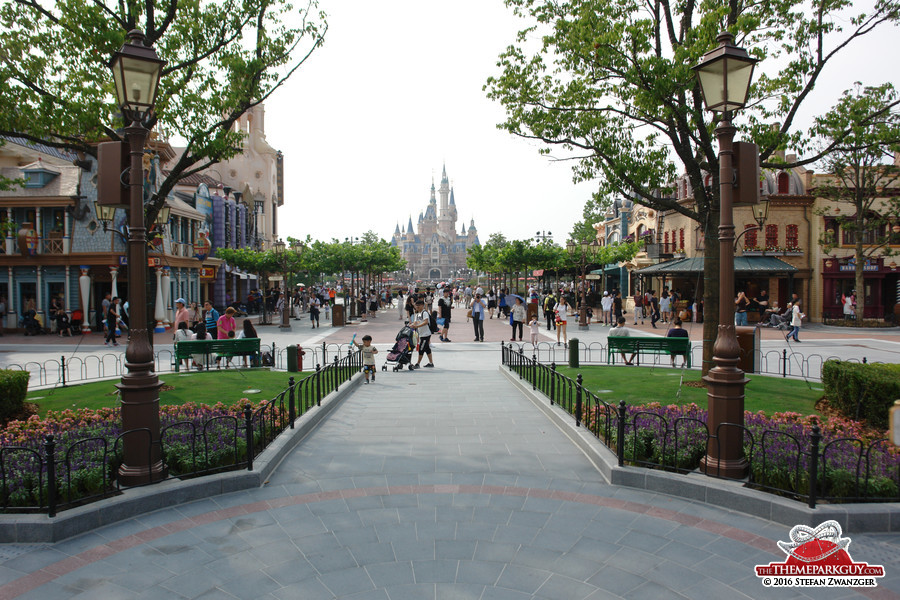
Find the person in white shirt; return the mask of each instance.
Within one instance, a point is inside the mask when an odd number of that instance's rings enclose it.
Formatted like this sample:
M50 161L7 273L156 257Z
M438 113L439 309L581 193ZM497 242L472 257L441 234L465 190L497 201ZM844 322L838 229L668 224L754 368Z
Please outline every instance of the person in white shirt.
M800 343L799 336L798 338L803 316L805 316L800 309L800 300L799 298L795 300L791 309L791 324L792 328L786 337L789 342L792 336L795 342Z
M418 349L418 360L414 366L415 370L419 368L424 354L428 356L429 363L424 366L432 369L434 366L430 343L431 331L429 325L429 320L430 314L425 308L425 302L421 299L416 302L416 312L411 323L409 325L417 330L419 338Z
M484 317L487 309L487 305L484 299L478 294L476 294L471 306L472 319L475 333L475 341L484 342Z
M557 346L561 345L560 338L567 348L567 327L568 305L565 295L561 295L559 301L556 305L557 339Z
M609 295L608 291L604 291L603 296L601 300L601 307L603 314L603 322L604 326L613 325L612 314L613 297Z

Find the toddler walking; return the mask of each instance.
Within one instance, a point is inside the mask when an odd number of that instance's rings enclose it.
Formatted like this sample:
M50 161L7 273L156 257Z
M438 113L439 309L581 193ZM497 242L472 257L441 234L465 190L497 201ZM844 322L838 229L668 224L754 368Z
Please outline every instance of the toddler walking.
M539 332L540 324L538 319L536 315L529 321L530 331L530 336L532 345L536 346L537 341Z
M355 333L351 342L359 348L363 357L363 372L365 376L365 383L368 384L370 373L373 383L375 379L376 367L374 355L378 353L378 349L371 345L372 339L371 335L366 335L362 338L363 342L362 345L355 341L356 335Z

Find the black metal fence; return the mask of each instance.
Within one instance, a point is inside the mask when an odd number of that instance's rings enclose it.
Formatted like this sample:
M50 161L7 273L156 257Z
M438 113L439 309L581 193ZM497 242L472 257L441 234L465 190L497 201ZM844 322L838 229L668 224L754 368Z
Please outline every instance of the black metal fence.
M726 434L743 436L745 457L749 466L749 476L743 480L747 486L802 501L814 508L818 502L867 502L900 500L900 456L886 438L867 443L854 437L834 437L823 444L823 435L817 425L807 434L800 423L781 430L764 428L758 423L732 424L723 422L711 433L699 408L674 416L636 406L629 407L624 400L614 404L603 400L584 386L581 373L574 380L556 371L556 362L548 365L541 363L535 351L530 358L524 354L524 348L501 343L502 364L547 397L552 405L557 405L573 416L577 427L584 426L616 455L619 467L638 466L680 473L699 472L712 477L723 477L717 469L707 469L701 459L709 453L718 456L719 444ZM756 416L747 419L763 419Z
M3 368L31 372L30 385L41 387L57 385L64 387L72 383L121 377L125 371L125 353L105 353L80 356L62 356L58 359L50 359L42 361L29 361L22 363L11 363ZM353 347L349 344L322 344L303 348L303 371L314 371L316 365L330 364L335 357L342 357ZM267 353L273 358L270 366L278 370L288 371L287 349L279 347L274 344L261 344L261 354ZM158 373L174 372L174 352L166 348L154 352L154 370Z
M363 367L361 353L349 351L341 358L334 354L330 363L316 366L314 371L300 381L291 376L287 387L275 397L256 408L246 404L241 414L229 414L170 423L161 429L159 440L152 440L149 429L135 429L108 435L97 435L77 440L60 453L54 435L46 435L39 445L0 446L0 506L6 512L47 512L52 518L59 511L120 493L121 486L117 478L118 467L122 462L122 443L126 436L146 439L148 462L154 455L163 457L165 468L159 477L150 476L142 485L154 484L169 478L190 478L219 472L244 468L252 471L254 459L283 431L294 428L296 419L321 404L321 400L351 378Z
M754 351L753 364L755 373L820 381L822 367L827 360L842 360L846 362L868 363L867 358L858 359L813 353L804 354L791 349L784 348L779 350L766 350ZM563 362L568 358L568 348L552 342L540 342L535 345L528 343L509 343L512 347L521 349L525 352L535 355L536 359L544 363ZM589 365L606 365L608 358L608 346L600 341L587 344L580 342L578 349L579 363ZM651 354L641 356L641 366L660 366L669 367L668 356ZM691 345L691 369L698 370L702 368L702 344L696 343ZM622 360L617 352L610 357L612 364L617 364Z

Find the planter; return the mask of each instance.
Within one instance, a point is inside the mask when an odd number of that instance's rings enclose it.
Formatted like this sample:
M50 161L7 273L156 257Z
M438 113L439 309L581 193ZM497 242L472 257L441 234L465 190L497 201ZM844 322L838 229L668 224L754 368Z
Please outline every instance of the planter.
M17 234L19 251L24 256L34 256L37 254L37 250L39 239L32 222L25 222L22 225Z
M801 251L786 251L785 253L784 251L784 256L803 256L804 253Z
M759 251L750 251L746 250L741 254L744 256L763 256L765 252Z

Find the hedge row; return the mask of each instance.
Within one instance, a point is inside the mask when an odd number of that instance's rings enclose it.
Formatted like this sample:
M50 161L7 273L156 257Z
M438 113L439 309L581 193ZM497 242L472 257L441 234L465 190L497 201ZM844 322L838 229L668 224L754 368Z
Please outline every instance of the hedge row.
M26 371L16 370L4 370L0 369L0 422L5 422L14 417L18 416L24 408L24 404L27 392L30 373Z
M847 362L836 360L829 360L823 365L822 378L826 395L832 407L838 410L846 417L852 419L865 419L871 426L882 429L888 429L889 411L895 400L900 399L900 364L864 364Z

